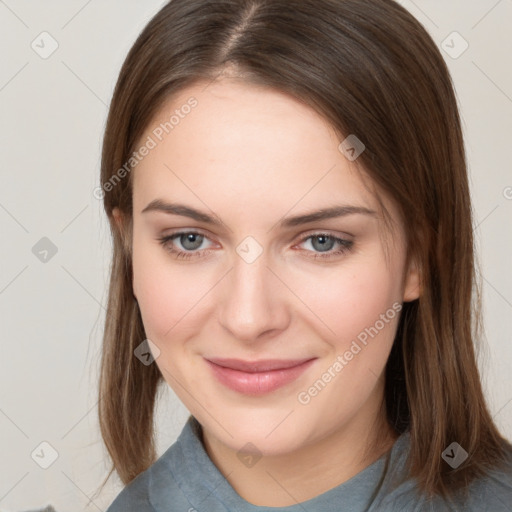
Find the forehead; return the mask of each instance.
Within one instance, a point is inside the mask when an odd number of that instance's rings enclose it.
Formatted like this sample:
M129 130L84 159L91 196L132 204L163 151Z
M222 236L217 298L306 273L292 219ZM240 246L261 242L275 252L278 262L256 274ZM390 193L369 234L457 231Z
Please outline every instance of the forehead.
M134 207L140 210L148 202L156 198L187 198L197 204L199 200L207 204L207 198L219 208L228 196L238 211L246 211L249 206L259 207L259 215L279 205L288 210L294 206L317 207L325 203L350 203L375 209L376 201L363 181L357 162L350 162L338 148L341 140L332 127L311 108L281 92L231 79L224 79L210 84L199 83L182 90L167 101L148 125L138 145L151 139L153 147L134 170Z

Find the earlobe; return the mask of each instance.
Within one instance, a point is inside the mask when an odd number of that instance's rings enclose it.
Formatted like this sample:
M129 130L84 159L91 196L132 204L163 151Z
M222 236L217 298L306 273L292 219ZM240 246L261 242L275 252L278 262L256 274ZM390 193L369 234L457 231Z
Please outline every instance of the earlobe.
M114 207L112 211L112 216L114 221L115 227L121 239L124 246L126 246L127 242L126 237L126 231L125 220L121 211L118 207Z
M414 259L412 260L409 266L404 282L403 301L408 302L418 299L421 294L421 277L419 267Z
M112 211L112 215L118 230L122 231L122 217L121 212L118 207L114 207Z

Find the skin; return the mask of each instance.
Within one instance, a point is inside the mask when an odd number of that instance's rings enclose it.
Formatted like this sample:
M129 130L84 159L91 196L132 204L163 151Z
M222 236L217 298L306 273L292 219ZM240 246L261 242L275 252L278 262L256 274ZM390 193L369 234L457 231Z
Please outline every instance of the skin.
M361 178L361 169L338 150L341 140L329 124L313 110L283 93L224 77L205 88L205 84L192 85L167 102L148 127L141 141L193 95L199 103L133 170L133 290L139 304L147 337L161 350L156 362L166 381L203 427L203 443L209 456L242 498L257 506L288 506L308 500L350 479L386 452L397 438L383 416L384 369L396 331L399 315L387 323L308 404L299 403L298 396L320 378L366 327L372 326L393 306L419 297L418 274L413 263L406 268L406 247L401 221L393 202L384 196L384 203L396 224L395 232L386 234L377 201ZM213 375L204 357L231 357L245 360L317 358L296 381L263 396L243 395L224 386ZM335 205L358 205L377 212L373 215L353 214L283 229L277 224L284 218ZM181 203L221 218L221 227L177 215L141 211L154 199ZM352 248L336 256L339 245L333 241L324 248L330 259L313 259L324 254L317 238L304 238L321 233L352 241ZM235 250L248 235L254 237L263 252L253 263L247 263ZM194 246L183 236L162 247L158 237L195 229L206 236ZM236 454L249 441L262 457L250 468ZM169 245L182 252L210 252L202 258L178 259L169 251ZM123 218L117 210L114 216L122 228ZM385 240L391 241L386 257Z

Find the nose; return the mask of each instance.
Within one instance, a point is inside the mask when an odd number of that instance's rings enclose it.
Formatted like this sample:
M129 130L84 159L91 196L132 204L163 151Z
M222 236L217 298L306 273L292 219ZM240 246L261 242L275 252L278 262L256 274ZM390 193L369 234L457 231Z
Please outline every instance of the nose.
M223 281L219 306L218 318L222 326L235 339L249 343L275 336L286 328L290 319L290 310L286 302L291 294L277 276L275 271L269 267L267 259L263 254L255 261L251 263L246 262L243 258L236 256L233 267Z

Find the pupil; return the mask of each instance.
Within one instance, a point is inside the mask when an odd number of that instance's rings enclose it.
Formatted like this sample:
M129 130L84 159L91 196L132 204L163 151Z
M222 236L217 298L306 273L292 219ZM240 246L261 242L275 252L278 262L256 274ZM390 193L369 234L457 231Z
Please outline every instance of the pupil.
M331 238L330 236L322 235L318 235L314 238L319 241L318 247L315 248L320 249L329 250L333 247L329 247L329 241ZM313 245L315 245L314 242Z
M184 239L182 243L183 243L183 246L189 250L191 250L195 249L201 245L201 235L196 234L192 233L188 233L190 234L182 235ZM186 245L191 243L191 246Z

